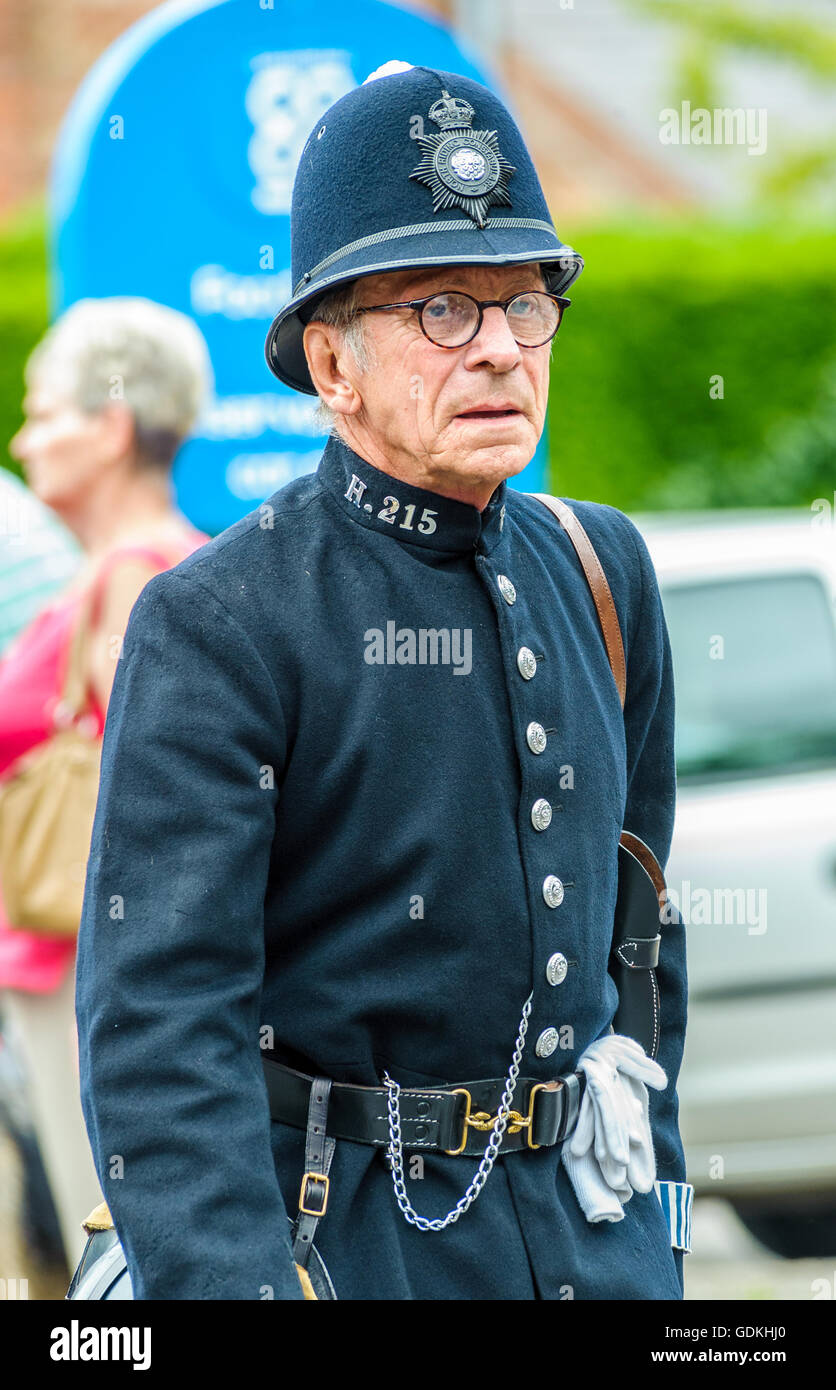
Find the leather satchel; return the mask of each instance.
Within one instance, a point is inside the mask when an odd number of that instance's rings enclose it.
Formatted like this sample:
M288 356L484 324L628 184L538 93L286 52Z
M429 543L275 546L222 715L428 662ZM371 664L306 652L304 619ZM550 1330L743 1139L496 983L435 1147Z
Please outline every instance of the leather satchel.
M100 774L101 742L97 735L98 721L87 709L87 686L84 664L93 600L92 588L82 605L81 614L70 640L63 691L53 713L53 731L47 739L18 759L0 785L0 889L10 927L38 934L71 938L78 934Z
M609 969L619 993L619 1006L614 1019L615 1031L637 1040L650 1058L657 1058L660 1038L660 997L655 973L661 940L660 927L668 895L663 871L649 846L637 835L624 827L618 844L618 886ZM544 494L532 494L555 515L574 546L592 595L623 711L626 697L626 662L617 611L606 576L591 541L573 510L560 499Z
M121 1301L133 1299L133 1289L124 1251L114 1226L107 1204L103 1202L93 1210L82 1224L88 1238L80 1260L65 1296L65 1300L98 1301ZM312 1247L309 1256L307 1269L296 1263L296 1268L305 1301L335 1300L337 1296L327 1270L317 1250Z

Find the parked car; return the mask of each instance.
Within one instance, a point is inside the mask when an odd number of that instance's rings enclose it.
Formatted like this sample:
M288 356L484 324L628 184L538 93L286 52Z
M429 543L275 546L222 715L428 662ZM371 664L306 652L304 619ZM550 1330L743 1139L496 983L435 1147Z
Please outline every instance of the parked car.
M657 568L671 640L677 708L678 810L666 881L688 925L689 1024L679 1088L683 1140L696 1193L728 1197L747 1227L765 1244L786 1257L836 1253L836 622L836 521L823 511L728 512L635 517Z

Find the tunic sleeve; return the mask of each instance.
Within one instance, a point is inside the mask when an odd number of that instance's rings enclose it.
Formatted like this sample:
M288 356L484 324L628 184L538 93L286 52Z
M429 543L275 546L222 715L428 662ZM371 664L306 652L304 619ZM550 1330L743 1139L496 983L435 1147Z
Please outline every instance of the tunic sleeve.
M637 552L642 580L642 597L638 621L630 636L627 654L627 694L624 714L627 750L627 796L624 828L640 836L651 848L663 870L666 866L673 832L676 794L674 739L674 685L670 644L657 581L647 546L637 528L625 517ZM682 1249L687 1249L692 1189L686 1182L686 1166L679 1128L677 1084L684 1051L687 1014L687 973L685 927L679 912L669 906L659 928L662 937L656 975L660 996L661 1023L658 1062L669 1077L665 1091L650 1090L650 1117L657 1164L657 1193L667 1201L677 1268L682 1281Z
M252 641L222 603L194 576L177 572L158 575L147 584L132 611L116 672L103 740L100 787L92 837L79 939L76 1001L82 1103L100 1181L125 1253L136 1299L302 1299L291 1253L289 1225L271 1153L269 1112L258 1044L264 961L264 910L284 741L282 711L273 681Z

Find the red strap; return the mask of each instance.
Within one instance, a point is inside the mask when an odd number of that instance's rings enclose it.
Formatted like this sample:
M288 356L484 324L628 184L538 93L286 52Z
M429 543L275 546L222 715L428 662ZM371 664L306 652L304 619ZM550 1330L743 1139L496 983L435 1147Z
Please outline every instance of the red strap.
M139 545L123 546L112 551L107 555L93 581L91 614L90 619L92 626L98 622L103 594L106 587L106 581L114 565L127 556L139 555L149 560L161 570L166 570L178 562L170 556L151 547Z
M116 563L126 556L139 555L150 560L157 570L167 570L186 556L173 557L151 547L137 544L122 546L108 553L103 561L90 586L82 596L80 605L82 613L88 601L91 605L87 614L88 635L99 619L102 598L108 576ZM78 623L81 619L81 614L72 623L59 674L59 690L64 688L70 655L78 635ZM100 705L92 681L87 677L84 694L85 706L90 702L103 723L105 712Z

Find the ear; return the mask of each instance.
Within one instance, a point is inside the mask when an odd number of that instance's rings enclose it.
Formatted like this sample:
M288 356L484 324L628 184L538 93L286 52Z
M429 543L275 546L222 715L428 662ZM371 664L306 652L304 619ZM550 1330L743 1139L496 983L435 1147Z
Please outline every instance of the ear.
M130 455L135 445L135 423L133 414L127 405L117 400L104 405L97 413L98 436L101 442L104 454L109 458L123 458Z
M350 354L342 352L341 335L336 328L315 320L306 326L303 335L303 345L312 381L321 399L336 413L347 415L358 413L362 405L362 398L356 384L348 373L354 365Z

